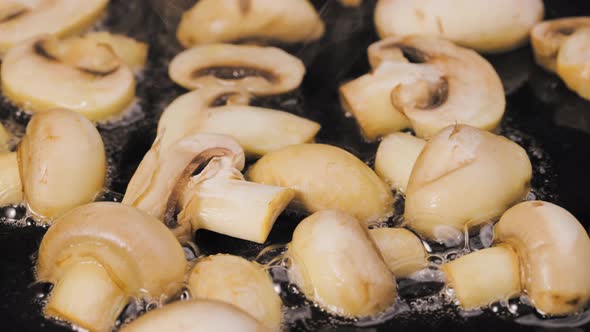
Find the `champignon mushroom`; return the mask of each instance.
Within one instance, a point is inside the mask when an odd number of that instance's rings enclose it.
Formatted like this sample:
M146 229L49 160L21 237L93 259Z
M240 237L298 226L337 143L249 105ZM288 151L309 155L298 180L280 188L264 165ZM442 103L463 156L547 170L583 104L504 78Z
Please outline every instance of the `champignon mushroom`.
M124 326L120 332L160 332L164 331L173 332L206 332L210 331L225 332L262 332L269 331L265 326L249 315L235 306L225 303L214 301L201 300L197 301L176 302L146 313L128 325Z
M0 53L4 54L8 49L17 44L40 34L51 34L58 37L63 37L76 34L86 29L97 21L108 4L108 0L45 0L27 1L18 0L14 1L1 1L0 6Z
M375 170L377 174L393 188L405 193L412 170L417 159L426 144L425 140L418 138L406 133L393 133L383 138L378 148L375 159Z
M385 183L364 163L353 155L344 150L337 147L323 144L301 144L291 146L268 153L256 162L248 171L247 176L253 182L292 188L296 191L293 207L312 212L328 209L336 209L341 210L352 215L364 223L379 221L388 218L393 212L393 204L394 200L391 192Z
M177 37L181 44L187 48L200 44L254 40L267 40L291 43L310 41L318 39L324 34L324 25L311 3L307 0L284 0L279 3L274 0L228 0L224 1L212 0L201 0L183 14L177 32Z
M415 234L408 230L403 228L377 228L369 230L369 235L378 248L386 264L393 275L400 278L407 277L415 272L427 267L428 263L427 257L427 253L420 239Z
M580 311L587 305L590 297L590 239L584 228L572 214L557 205L541 201L527 201L519 204L506 211L494 229L495 241L512 246L520 257L523 287L537 310L548 315L563 315L570 314Z
M128 186L122 202L136 207L161 220L172 229L181 241L189 239L196 230L201 228L247 240L264 243L276 219L292 199L295 193L287 188L257 184L245 181L240 171L244 166L244 153L238 143L228 136L213 134L196 134L180 140L165 149L161 147L158 139L139 165ZM202 171L195 176L191 173L203 167ZM176 211L180 211L175 219Z
M62 109L55 109L35 114L27 126L25 135L18 146L17 153L20 176L23 186L24 198L30 211L42 221L50 224L53 219L77 206L85 204L94 200L98 193L103 190L106 173L106 159L104 146L100 135L91 122L78 113Z
M518 256L512 248L500 246L476 251L442 265L441 269L445 273L447 285L451 287L461 307L465 309L476 309L500 301L506 301L521 294L521 283Z
M557 73L569 88L574 91L583 98L590 100L590 25L585 29L579 29L564 41L560 47L557 59Z
M536 63L545 69L551 72L557 72L557 59L559 51L563 43L570 35L574 34L577 30L585 28L590 28L590 17L571 17L549 20L536 24L531 31L531 42L533 49Z
M186 260L181 246L169 230L156 219L132 207L110 202L99 202L85 205L70 211L58 219L45 235L40 246L36 270L37 281L48 282L54 285L45 308L45 315L62 319L92 331L110 331L115 323L116 318L131 298L154 299L166 300L181 289L186 268Z
M271 331L280 331L282 312L282 301L276 292L271 278L261 266L240 257L231 255L219 254L200 259L190 273L188 280L188 286L192 296L198 300L216 300L234 305L258 320Z
M409 227L428 239L452 245L460 244L464 239L464 231L494 220L510 207L525 198L529 191L532 172L531 164L525 150L515 143L503 137L475 128L464 125L448 126L428 142L417 159L412 171L407 188L404 218Z
M534 24L542 20L544 13L544 8L542 0L497 0L492 5L483 1L461 0L425 0L421 1L405 0L379 0L375 10L375 22L378 33L383 38L394 36L421 35L434 35L450 40L466 47L473 48L480 52L493 53L506 52L527 43L529 33Z
M8 52L3 60L1 69L2 93L14 103L29 111L37 112L52 108L61 107L77 111L93 121L101 120L120 113L132 103L135 97L135 81L132 71L119 58L108 44L81 37L59 40L49 36L41 36L17 45Z
M391 274L363 226L353 217L337 210L324 210L313 214L302 221L294 231L292 241L289 245L287 255L292 259L293 267L291 271L291 277L306 296L329 312L348 317L358 317L374 315L393 305L396 299L396 278Z
M169 75L174 82L188 89L197 89L204 86L221 85L236 87L257 95L270 95L288 92L297 88L300 84L305 73L305 67L299 59L278 48L270 47L224 44L213 44L194 47L179 54L171 61L169 68Z
M138 72L142 70L147 61L148 51L148 45L123 35L113 34L104 31L100 32L91 32L85 35L84 34L84 39L94 41L98 44L106 44L111 47L114 52L121 60L124 63L134 72Z
M22 202L22 185L20 177L17 159L16 152L5 152L0 154L0 206L4 206L12 204L18 204Z
M248 94L233 87L221 86L206 86L181 96L173 101L164 111L159 121L158 128L158 134L161 138L163 147L165 147L183 137L201 132L223 134L231 136L239 142L247 155L259 156L289 145L311 142L320 128L320 124L286 112L258 107L248 106ZM230 105L214 107L218 101L227 99Z

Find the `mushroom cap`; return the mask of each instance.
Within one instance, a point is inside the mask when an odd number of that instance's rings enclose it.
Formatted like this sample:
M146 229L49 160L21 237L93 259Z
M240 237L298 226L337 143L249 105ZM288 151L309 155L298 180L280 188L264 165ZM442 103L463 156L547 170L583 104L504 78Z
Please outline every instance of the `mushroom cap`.
M27 126L25 135L19 144L17 152L21 179L23 184L24 198L29 208L34 214L48 222L52 219L73 208L94 200L97 194L104 189L104 183L106 175L106 158L102 138L92 123L83 116L75 112L62 109L55 109L35 114Z
M177 31L177 37L181 44L187 48L199 44L206 44L222 42L233 42L247 40L268 40L293 43L315 40L324 34L324 25L311 3L307 0L201 0L183 15Z
M392 36L421 35L431 35L443 37L466 47L473 48L481 52L495 53L508 51L526 43L528 39L529 32L534 24L542 20L544 13L544 8L542 0L498 0L491 3L483 1L459 0L379 0L375 12L375 22L379 35L383 38Z
M505 105L505 96L500 78L488 61L475 52L439 38L426 36L410 36L406 37L393 37L372 44L368 50L369 60L373 68L378 68L385 63L397 63L406 64L406 67L400 66L410 72L406 81L392 87L391 100L393 106L408 118L418 137L430 138L443 128L453 124L466 124L488 130L494 129L499 123L504 113ZM433 75L415 75L416 67L432 68L439 72L441 76Z
M180 53L171 62L169 68L169 75L174 82L188 89L194 89L219 84L243 89L256 95L269 95L285 93L295 89L300 85L305 73L305 66L299 59L278 48L270 47L224 44L210 44L191 48Z
M520 258L523 286L534 305L540 312L550 315L561 315L574 313L583 309L590 299L590 239L585 229L571 213L556 205L541 201L527 201L519 204L506 211L494 229L495 241L512 246L517 252Z
M310 212L314 212L326 209L339 209L354 216L363 222L371 222L384 219L391 215L393 211L393 196L387 185L364 163L355 156L344 150L337 147L323 144L300 144L290 146L268 153L256 162L248 171L247 177L254 182L283 187L290 187L296 191L294 203Z
M560 77L569 88L574 91L583 98L590 100L590 24L588 28L576 30L573 34L564 41L560 47L557 59L557 72Z
M102 14L108 3L108 0L39 0L35 1L4 1L0 6L0 53L4 53L14 45L35 36L42 34L51 34L60 37L75 34L82 31L93 24Z
M410 176L416 161L422 150L426 144L426 141L406 133L397 132L389 135L383 138L380 143L376 153L374 167L377 174L392 187L401 192L406 192Z
M171 232L158 220L133 207L111 202L98 202L85 205L72 210L65 214L56 221L44 236L40 246L36 270L37 280L54 283L58 281L69 265L90 260L98 261L106 270L114 281L118 285L130 296L146 298L173 295L181 288L186 268L186 261L182 248Z
M268 330L265 326L243 311L232 305L216 301L204 300L193 301L175 302L158 309L148 312L129 324L124 326L120 332L159 332L163 331L174 332L207 332L211 331L224 332L264 332Z

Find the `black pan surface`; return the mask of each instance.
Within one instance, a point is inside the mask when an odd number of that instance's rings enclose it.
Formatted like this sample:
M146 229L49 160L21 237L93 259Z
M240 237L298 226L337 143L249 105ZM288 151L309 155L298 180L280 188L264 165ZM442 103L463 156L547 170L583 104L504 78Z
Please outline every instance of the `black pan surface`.
M501 76L507 93L507 111L499 132L525 146L534 165L534 197L557 203L572 212L590 232L590 205L586 194L590 184L590 103L581 99L567 89L557 77L547 73L533 63L531 48L526 47L506 54L488 57ZM367 72L366 47L377 39L372 23L374 0L366 0L361 9L344 9L335 0L313 1L327 25L326 35L320 42L286 47L288 51L302 58L309 69L301 89L287 95L256 100L256 104L284 110L307 117L323 124L316 141L341 146L371 164L378 144L364 143L353 119L344 117L338 101L337 86ZM107 16L98 26L150 43L149 65L138 84L139 111L133 112L123 123L100 124L99 128L108 148L111 176L103 200L120 200L129 179L153 140L158 117L164 106L185 91L168 80L166 72L168 62L180 49L174 39L174 30L183 9L190 7L192 0L171 1L111 0ZM329 316L309 305L289 287L284 287L283 299L290 308L289 330L387 331L391 330L488 331L590 331L589 318L544 321L534 315L534 309L516 302L484 310L480 313L463 313L451 304L437 305L435 297L424 296L439 291L438 283L413 284L406 280L400 280L402 307L422 307L430 310L401 312L385 322L366 326L361 322L348 321ZM0 224L0 331L70 331L66 325L44 319L41 314L41 304L49 285L34 284L33 268L35 256L45 229L28 222L17 222L9 218L23 214L23 208L0 208L2 220ZM289 242L293 230L302 216L286 213L277 222L267 243L263 246L200 230L195 238L202 254L231 253L253 258L267 245ZM545 0L547 18L590 15L590 2L586 0ZM29 117L20 113L9 103L0 101L0 120L21 133ZM308 319L295 319L300 312Z

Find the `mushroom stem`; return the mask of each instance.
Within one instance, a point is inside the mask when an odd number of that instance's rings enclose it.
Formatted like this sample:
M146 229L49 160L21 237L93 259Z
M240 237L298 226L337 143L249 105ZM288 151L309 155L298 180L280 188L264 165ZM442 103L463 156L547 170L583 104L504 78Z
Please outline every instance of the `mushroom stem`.
M3 206L11 204L17 204L22 202L22 185L19 173L18 163L15 151L10 153L0 153L0 206Z
M127 297L124 292L111 278L103 266L94 260L74 263L63 272L63 277L55 284L45 310L46 315L71 322L86 329L93 331L109 331L113 323L127 302Z
M395 277L408 277L415 272L427 267L428 264L426 251L420 239L410 231L403 228L378 228L369 230L369 235L379 250L384 261L389 269Z

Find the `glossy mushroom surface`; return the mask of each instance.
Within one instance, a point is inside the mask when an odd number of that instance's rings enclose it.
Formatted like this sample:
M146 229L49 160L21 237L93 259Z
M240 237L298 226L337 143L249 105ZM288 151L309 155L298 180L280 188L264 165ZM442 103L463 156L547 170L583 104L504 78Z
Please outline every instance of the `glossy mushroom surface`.
M393 188L403 193L406 192L409 179L415 163L426 144L426 141L406 133L393 133L383 138L380 143L375 156L375 170L377 174Z
M4 206L12 204L20 204L23 200L22 185L20 177L16 152L2 152L0 155L0 206Z
M403 228L375 228L369 230L369 235L379 250L383 258L389 269L395 277L401 278L410 276L414 273L427 267L428 263L427 257L427 253L420 238L410 231Z

